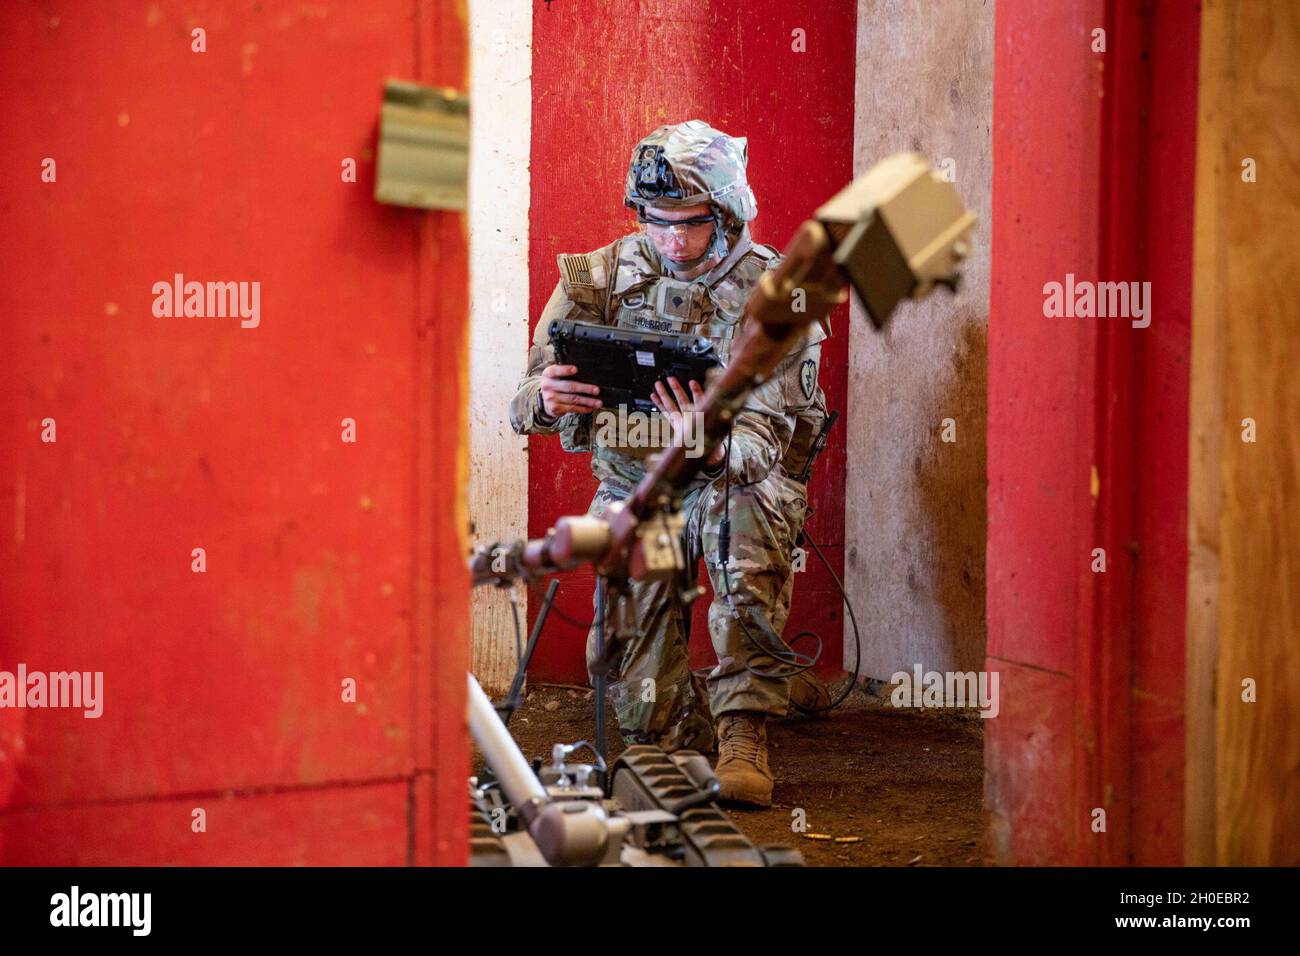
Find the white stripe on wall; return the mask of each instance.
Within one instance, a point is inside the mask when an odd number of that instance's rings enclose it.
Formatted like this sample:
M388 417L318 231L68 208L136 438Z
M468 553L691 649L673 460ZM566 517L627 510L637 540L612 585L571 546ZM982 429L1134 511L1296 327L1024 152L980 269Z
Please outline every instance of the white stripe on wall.
M523 367L528 340L528 215L530 200L529 166L531 134L532 6L524 0L472 0L470 7L471 76L470 88L471 126L469 201L471 316L469 512L475 528L474 543L512 540L526 536L528 499L527 461L523 439L512 433L506 411ZM507 594L493 588L477 588L473 599L471 668L490 694L505 690L515 666L514 632ZM521 619L525 598L519 593Z

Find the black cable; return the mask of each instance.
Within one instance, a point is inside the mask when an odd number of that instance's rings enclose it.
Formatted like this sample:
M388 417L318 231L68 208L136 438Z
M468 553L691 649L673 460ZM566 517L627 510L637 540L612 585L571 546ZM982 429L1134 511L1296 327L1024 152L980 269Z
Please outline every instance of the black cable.
M522 703L522 691L528 668L553 605L560 584L559 580L553 578L550 582L521 660L517 662L517 667L508 692L502 703L497 705L497 709L507 726L512 716Z
M839 695L828 706L809 708L792 702L793 706L803 713L808 714L829 712L842 704L856 686L860 675L861 657L861 645L860 632L852 604L840 579L819 547L808 533L806 527L802 531L804 537L813 548L815 552L834 581L848 610L855 637L855 664L852 675Z
M593 682L595 714L595 744L593 748L603 769L605 760L607 739L605 726L606 690L606 679L602 665L598 670ZM606 616L606 589L607 579L602 575L598 575L596 581L596 604L595 656L597 661L602 661L604 654ZM602 768L601 775L601 786L604 790L609 782Z
M604 757L593 743L584 739L570 745L570 755L575 753L584 747L592 751L595 757L596 762L594 768L602 775L607 773L607 765Z

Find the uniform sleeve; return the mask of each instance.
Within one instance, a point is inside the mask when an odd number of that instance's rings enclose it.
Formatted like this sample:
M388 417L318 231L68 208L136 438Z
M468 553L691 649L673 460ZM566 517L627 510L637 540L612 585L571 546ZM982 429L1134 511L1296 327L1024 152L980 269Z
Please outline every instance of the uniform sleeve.
M731 481L740 485L752 484L763 480L786 455L796 426L796 412L810 403L816 393L821 349L820 341L806 336L803 345L782 361L769 379L752 392L733 425L729 463ZM720 465L716 474L723 474Z
M762 481L785 457L795 433L798 413L816 401L820 365L821 343L826 337L826 328L820 323L813 323L792 352L778 366L769 379L751 393L733 425L731 454L728 460L731 482L743 485ZM775 269L782 257L774 253L764 266L768 270ZM720 464L716 471L706 474L721 476L723 472Z
M538 401L542 369L556 362L555 351L549 340L549 324L556 319L572 319L596 322L597 317L576 303L566 294L562 283L557 283L556 288L537 322L528 355L527 368L509 408L509 418L512 427L517 434L555 434L573 425L583 416L569 412L550 422L541 421Z

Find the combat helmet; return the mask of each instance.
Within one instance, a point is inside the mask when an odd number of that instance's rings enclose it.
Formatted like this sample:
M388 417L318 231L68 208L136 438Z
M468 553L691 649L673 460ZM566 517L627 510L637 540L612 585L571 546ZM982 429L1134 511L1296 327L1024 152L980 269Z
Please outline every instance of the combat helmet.
M625 186L625 204L642 215L646 204L666 209L709 203L715 211L715 242L696 262L717 251L726 254L728 227L754 220L757 213L756 199L747 181L747 138L730 136L697 119L660 127L639 142L632 151Z

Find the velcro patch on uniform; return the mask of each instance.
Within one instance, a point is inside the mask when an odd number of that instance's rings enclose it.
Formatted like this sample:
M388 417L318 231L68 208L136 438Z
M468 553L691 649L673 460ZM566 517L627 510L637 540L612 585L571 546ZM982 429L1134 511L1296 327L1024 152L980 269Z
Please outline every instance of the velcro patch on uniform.
M561 254L559 258L563 277L568 285L589 288L595 288L592 271L592 266L589 254Z
M636 326L658 332L671 332L680 331L681 327L680 323L675 324L668 320L656 318L652 316L638 315L635 318Z
M816 386L816 374L817 368L815 359L808 358L801 364L799 376L800 382L805 398L811 399L814 393Z
M702 305L702 287L698 284L667 279L662 279L657 286L656 311L661 318L697 321L697 313Z

